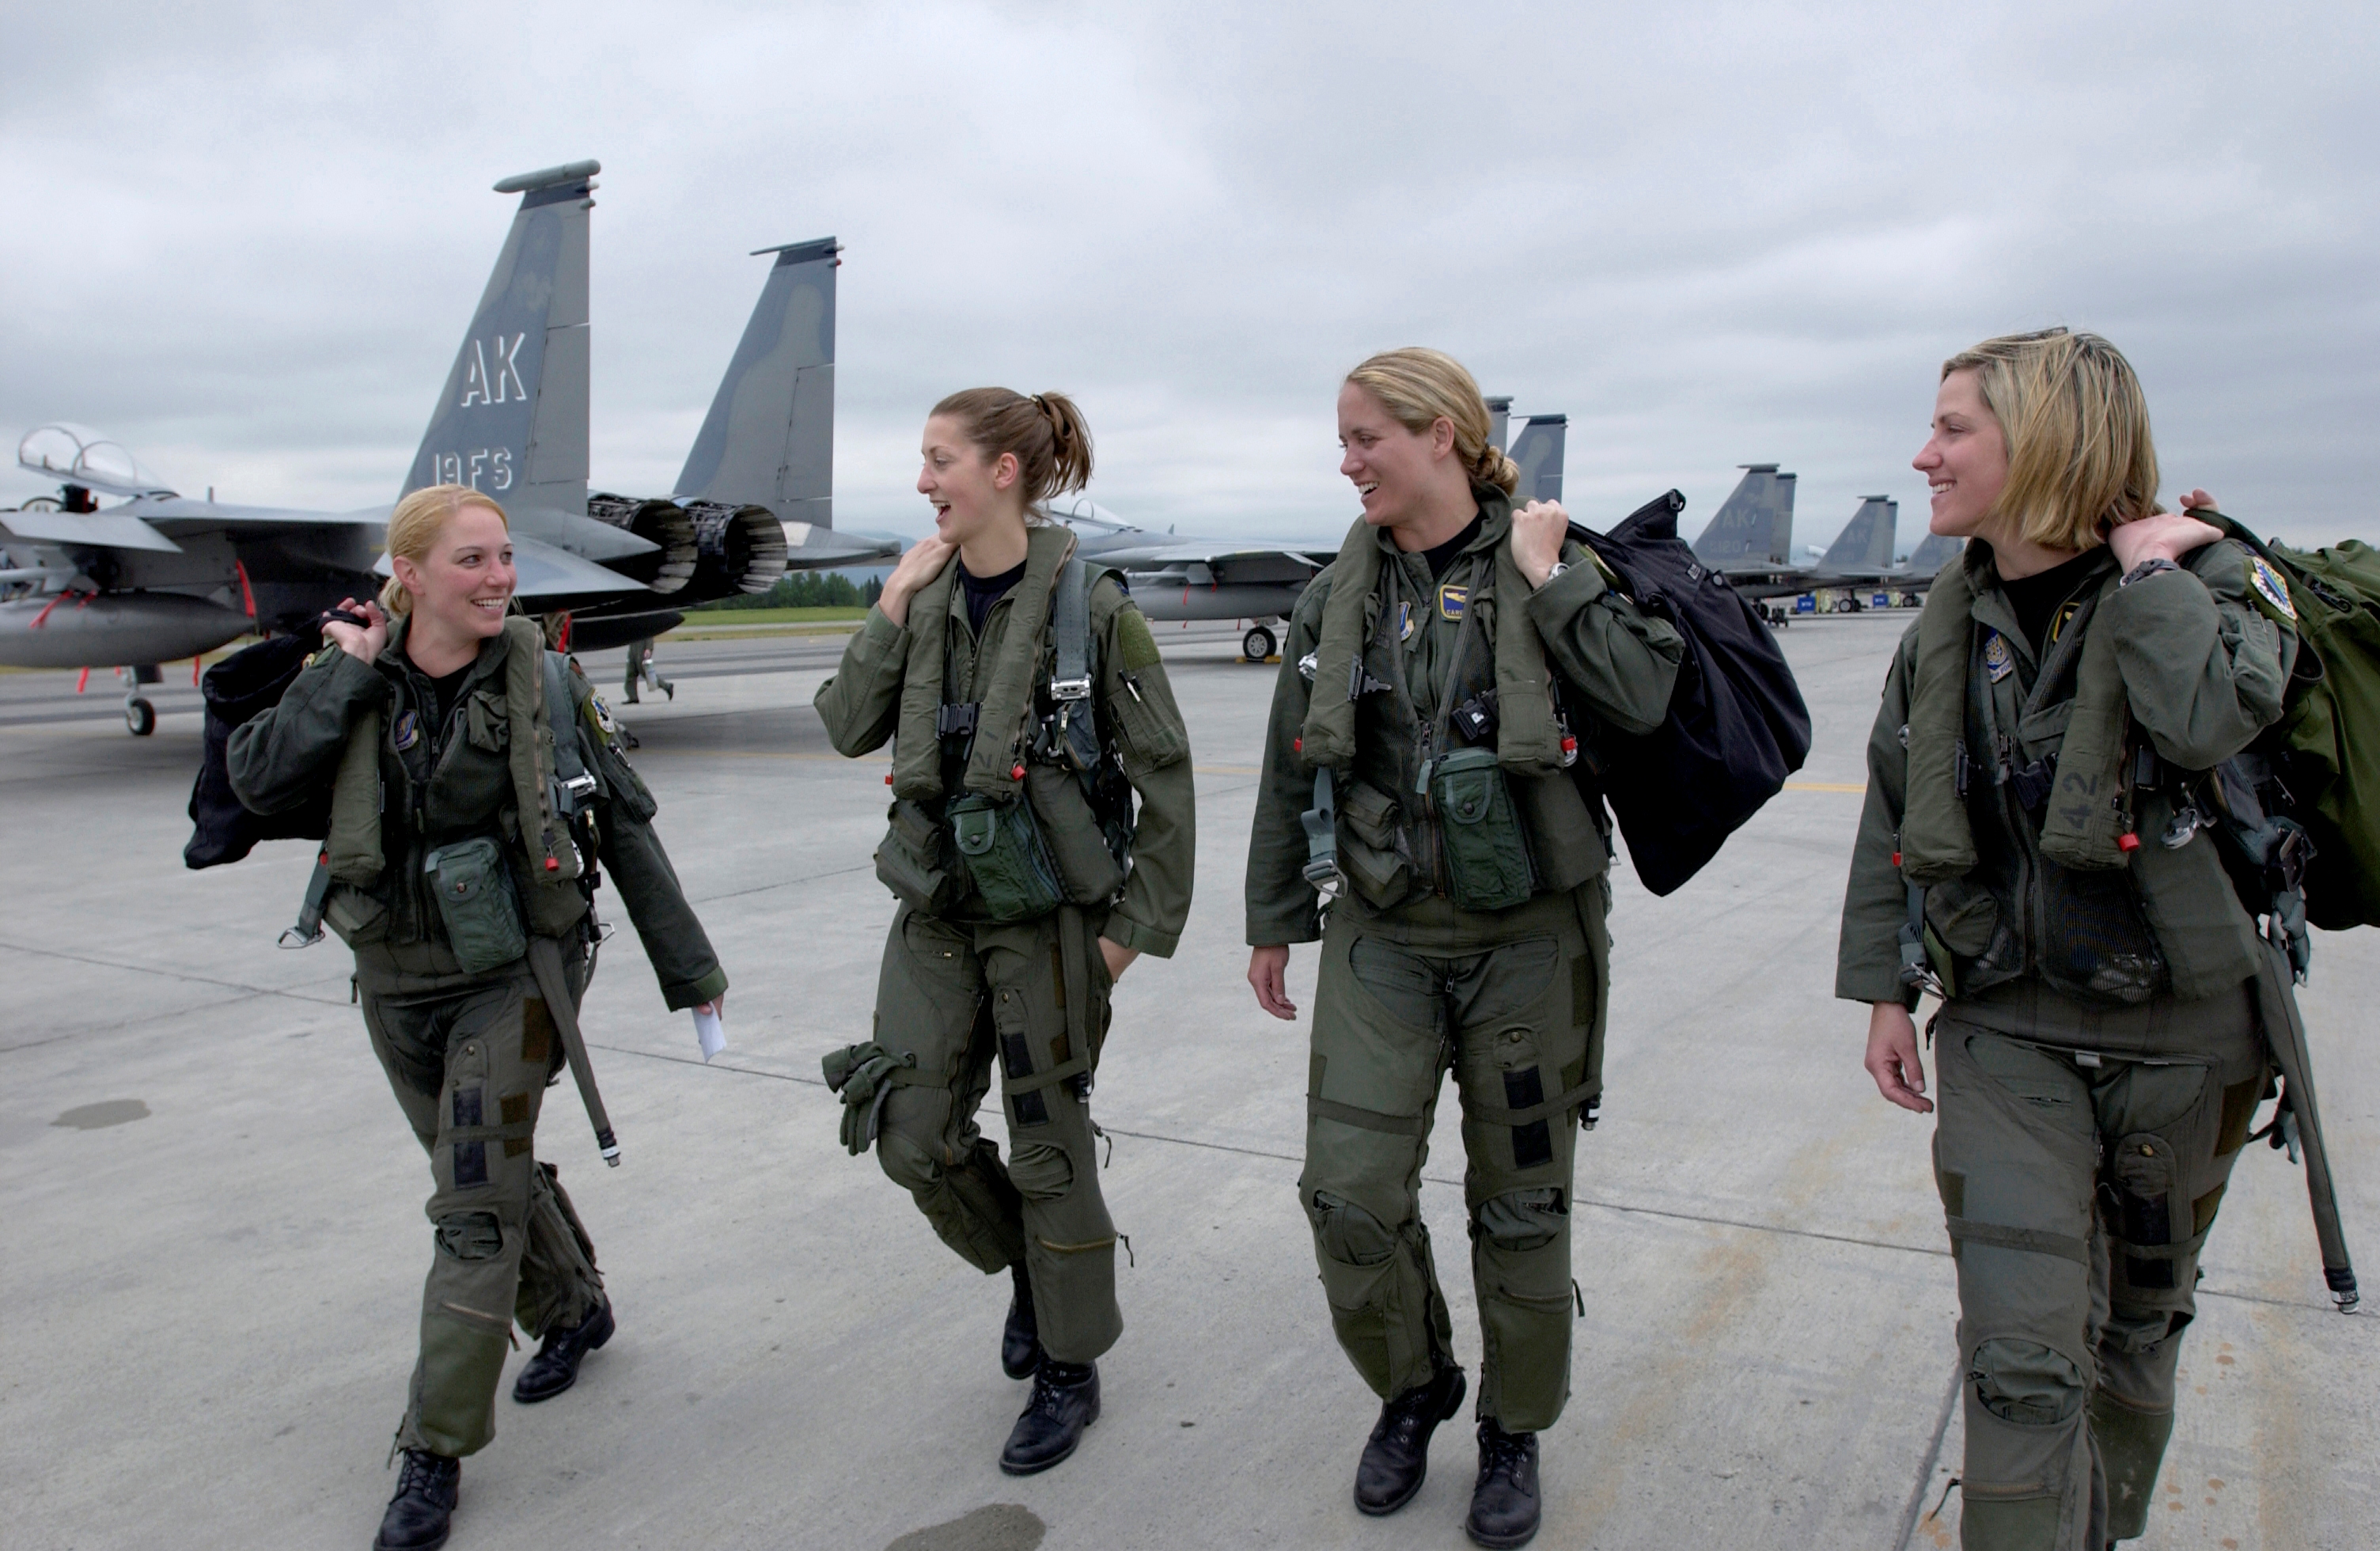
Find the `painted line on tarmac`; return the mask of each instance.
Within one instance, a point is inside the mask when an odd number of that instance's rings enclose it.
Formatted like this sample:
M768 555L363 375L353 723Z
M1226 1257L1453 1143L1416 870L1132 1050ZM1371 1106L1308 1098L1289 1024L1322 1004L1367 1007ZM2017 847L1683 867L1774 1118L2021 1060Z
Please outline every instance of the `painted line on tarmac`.
M13 951L35 956L140 974L149 975L188 983L206 985L258 996L280 997L326 1006L346 1007L351 1003L334 998L312 996L302 991L261 987L138 963L99 958L0 939L0 950Z

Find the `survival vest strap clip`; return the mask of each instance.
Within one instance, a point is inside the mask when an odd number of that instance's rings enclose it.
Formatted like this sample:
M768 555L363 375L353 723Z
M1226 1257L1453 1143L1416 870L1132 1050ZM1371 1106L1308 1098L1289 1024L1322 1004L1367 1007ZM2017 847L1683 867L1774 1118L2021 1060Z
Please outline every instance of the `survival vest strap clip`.
M943 739L973 735L977 729L979 709L978 703L944 703L937 709L935 727L937 736Z
M1076 678L1052 678L1049 685L1049 693L1054 701L1077 701L1089 698L1093 685L1087 674Z

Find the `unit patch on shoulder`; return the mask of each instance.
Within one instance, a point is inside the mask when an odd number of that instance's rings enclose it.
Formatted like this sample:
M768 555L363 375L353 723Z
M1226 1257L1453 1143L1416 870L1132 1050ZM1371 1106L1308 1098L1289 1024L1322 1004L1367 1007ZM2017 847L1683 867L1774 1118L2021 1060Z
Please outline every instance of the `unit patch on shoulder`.
M1123 666L1126 671L1135 671L1160 664L1160 656L1146 620L1136 608L1123 608L1114 616L1114 631Z
M1467 610L1469 588L1467 584L1450 583L1440 584L1437 595L1438 610L1442 618L1451 621L1460 621Z
M1990 681L1997 684L2006 678L2015 666L2013 652L2005 637L1996 630L1988 634L1984 651L1984 660Z
M2252 586L2260 598L2282 618L2294 621L2297 617L2297 612L2289 595L2285 580L2277 570L2261 556L2251 555L2248 560L2248 576Z
M598 727L607 737L616 735L618 725L613 712L599 691L591 695L588 703L588 709Z
M1411 640L1418 627L1414 616L1413 604L1409 601L1399 601L1398 638L1401 643Z
M399 715L394 727L393 741L395 748L400 751L408 750L419 741L420 733L420 716L418 710L409 709Z

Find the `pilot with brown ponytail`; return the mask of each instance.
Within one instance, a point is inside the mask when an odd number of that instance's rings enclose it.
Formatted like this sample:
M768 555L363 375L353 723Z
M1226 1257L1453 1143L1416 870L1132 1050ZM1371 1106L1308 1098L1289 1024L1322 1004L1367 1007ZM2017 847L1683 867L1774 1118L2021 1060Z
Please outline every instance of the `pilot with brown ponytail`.
M1117 1233L1099 1192L1088 1105L1116 979L1142 951L1171 957L1189 911L1193 874L1193 786L1187 739L1150 632L1116 574L1075 557L1074 534L1046 518L1048 498L1084 488L1091 474L1092 441L1079 412L1066 397L980 387L944 398L926 421L917 488L932 503L937 533L907 551L816 703L835 748L855 757L893 743L890 830L875 856L878 875L899 901L886 947L871 1038L826 1059L827 1080L844 1097L843 1140L854 1155L869 1149L962 1260L1014 1280L1000 1360L1010 1377L1033 1379L1033 1391L999 1459L1003 1472L1027 1475L1065 1460L1100 1411L1097 1362L1122 1332L1112 1266ZM975 1123L996 1060L1011 1147L1006 1160Z

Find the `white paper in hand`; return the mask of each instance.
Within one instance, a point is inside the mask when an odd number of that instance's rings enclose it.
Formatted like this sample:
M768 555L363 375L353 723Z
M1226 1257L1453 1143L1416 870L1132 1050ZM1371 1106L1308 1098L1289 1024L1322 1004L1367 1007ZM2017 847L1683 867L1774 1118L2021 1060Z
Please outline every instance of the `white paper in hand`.
M718 1011L705 1012L698 1008L694 1010L693 1016L699 1047L704 1060L707 1063L725 1048L726 1042L722 1017Z

